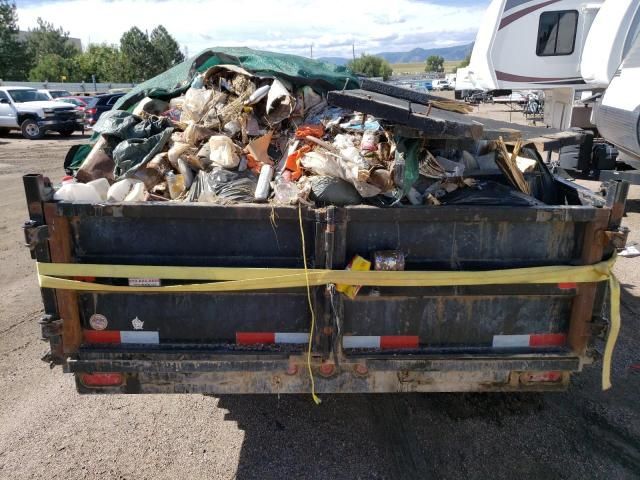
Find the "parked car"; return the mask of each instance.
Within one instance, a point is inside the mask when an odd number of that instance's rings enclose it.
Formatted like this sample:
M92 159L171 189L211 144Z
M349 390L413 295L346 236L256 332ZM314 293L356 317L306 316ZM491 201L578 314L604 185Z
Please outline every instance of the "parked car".
M66 90L61 90L43 89L39 89L38 92L42 93L47 96L48 99L53 100L57 99L61 97L67 97L72 96L70 92Z
M118 99L125 95L123 93L118 93L114 94L105 94L96 96L92 98L91 102L85 110L85 119L87 126L93 126L104 112L111 110Z
M56 101L52 101L43 93L35 89L26 87L0 87L0 131L7 131L18 128L26 139L41 139L47 131L56 131L64 136L71 136L75 130L83 130L82 116L73 105L69 105Z
M432 86L433 90L451 90L453 89L448 80L442 79L432 80Z
M91 102L93 97L81 96L69 96L65 97L60 97L55 100L58 101L72 104L76 106L79 111L84 112L85 110Z
M494 96L494 100L496 103L515 104L519 104L523 105L527 103L528 99L526 92L513 91L506 95Z

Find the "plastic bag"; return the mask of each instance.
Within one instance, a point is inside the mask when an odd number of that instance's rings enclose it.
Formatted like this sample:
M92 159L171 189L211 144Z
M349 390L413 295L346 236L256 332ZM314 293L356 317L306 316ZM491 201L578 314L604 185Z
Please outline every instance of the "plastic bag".
M190 124L183 133L183 141L188 144L193 146L197 146L201 142L211 137L214 133L213 131L201 125Z
M134 116L129 112L118 110L110 110L102 114L94 126L93 131L104 135L117 137L123 139L128 139L126 132L142 120L138 117Z
M349 163L343 159L327 153L323 153L319 151L312 151L305 154L301 160L302 165L307 169L312 170L315 174L334 177L349 181L358 180L358 169L357 165Z
M93 129L96 132L109 137L115 137L123 140L139 138L148 138L162 132L167 128L171 127L171 123L168 119L163 117L143 120L137 116L125 111L114 110L103 113Z
M380 188L367 183L368 173L360 168L357 164L335 155L318 151L313 151L304 155L301 160L302 165L306 168L311 170L318 175L328 176L342 179L347 181L353 185L362 197L369 197L377 195L381 192Z
M183 105L182 106L182 112L180 120L187 123L198 123L209 109L211 101L214 91L196 88L191 88L186 92Z
M232 140L229 137L221 135L211 136L209 140L210 160L215 164L225 168L235 168L238 166L240 159L236 152L236 147Z
M217 168L210 172L200 171L197 176L189 192L188 200L195 202L222 203L220 204L240 202L247 203L254 201L254 194L257 184L257 178L249 172L235 172L221 168Z
M362 199L355 187L350 183L338 178L326 176L312 176L309 180L311 184L311 193L310 198L319 204L324 205L326 204L339 206L356 205L361 203Z
M292 205L297 203L300 191L296 183L291 181L281 179L276 182L274 188L274 203L281 205Z
M142 167L164 148L165 145L172 133L173 129L169 128L162 133L153 136L147 139L130 139L119 143L113 151L113 159L115 163L114 173L116 177L121 177L125 175L132 175L138 167Z

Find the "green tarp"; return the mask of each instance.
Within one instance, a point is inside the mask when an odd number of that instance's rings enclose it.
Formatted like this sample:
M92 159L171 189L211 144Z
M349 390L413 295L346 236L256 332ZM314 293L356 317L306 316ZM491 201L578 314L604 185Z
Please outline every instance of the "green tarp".
M193 57L177 65L157 76L135 87L115 104L114 109L131 111L139 101L146 97L168 100L186 92L196 74L204 72L210 67L222 64L230 64L239 66L259 77L277 77L286 79L295 85L309 85L319 92L324 93L331 90L353 89L360 87L358 78L345 67L331 64L293 55L263 51L242 47L219 47L205 50ZM77 170L87 156L89 149L77 149L68 166L71 170ZM95 142L97 135L93 135L91 143Z
M258 76L284 78L297 85L309 85L322 92L346 89L359 88L359 80L347 68L298 56L250 49L243 47L221 47L208 49L134 88L117 102L114 108L126 110L130 108L146 96L167 100L185 92L196 74L206 71L210 67L222 64L230 64L239 66Z

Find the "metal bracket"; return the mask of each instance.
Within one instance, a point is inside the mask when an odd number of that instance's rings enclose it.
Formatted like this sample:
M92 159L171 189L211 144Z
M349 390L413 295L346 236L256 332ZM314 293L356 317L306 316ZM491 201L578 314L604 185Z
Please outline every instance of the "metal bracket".
M62 334L62 319L56 319L54 320L52 316L47 315L40 320L39 323L41 327L41 338L46 341L51 339L52 337L61 336Z
M50 315L46 315L41 319L39 323L41 327L41 339L50 343L50 352L46 353L41 359L50 365L50 369L57 365L63 365L67 362L63 352L62 333L62 327L63 323L62 319L55 319Z
M604 338L609 327L609 323L601 317L593 317L592 321L589 325L591 330L591 335L594 337Z
M598 242L604 246L608 244L612 246L617 249L623 249L626 245L629 233L629 229L626 227L620 227L616 230L603 230L598 233Z
M25 246L27 246L31 252L32 258L35 258L35 250L37 246L47 241L49 237L49 227L46 225L40 225L35 221L29 220L24 223L23 227L25 239Z

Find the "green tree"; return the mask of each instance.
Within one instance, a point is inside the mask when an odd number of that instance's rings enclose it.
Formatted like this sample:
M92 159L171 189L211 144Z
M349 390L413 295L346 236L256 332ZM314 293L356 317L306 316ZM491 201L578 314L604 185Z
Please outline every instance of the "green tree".
M27 47L36 65L44 56L54 54L66 59L70 59L80 53L76 46L69 41L69 34L62 29L61 27L57 28L52 24L40 18L37 19L38 26L34 29L29 31L29 36L27 42Z
M30 63L24 43L17 40L16 36L18 32L17 20L18 20L15 3L11 3L7 0L0 0L0 79L17 81L26 79Z
M100 45L94 44L90 44L86 51L76 58L80 80L88 82L92 82L92 76L95 76L96 82L120 82L126 79L126 69L123 56L117 47L104 44Z
M66 58L54 53L47 53L39 58L38 63L29 71L29 80L37 82L51 81L55 82L64 81L74 81L78 80L78 72L77 65L74 58Z
M171 36L164 26L160 25L153 29L149 37L150 41L157 53L159 73L167 69L184 60L184 56L180 50L179 46L175 39Z
M136 82L140 82L151 78L163 70L158 64L157 53L147 34L136 27L132 27L131 29L123 34L120 41L120 50L123 56L125 69L125 76L127 81Z
M369 55L363 54L360 58L350 61L347 66L353 72L371 77L382 77L385 81L392 75L393 70L390 64L383 58L373 55Z
M464 68L470 65L471 53L469 53L465 58L459 65L458 68Z
M427 72L440 72L444 71L444 57L436 55L432 55L427 58L426 63L427 64L425 70Z

